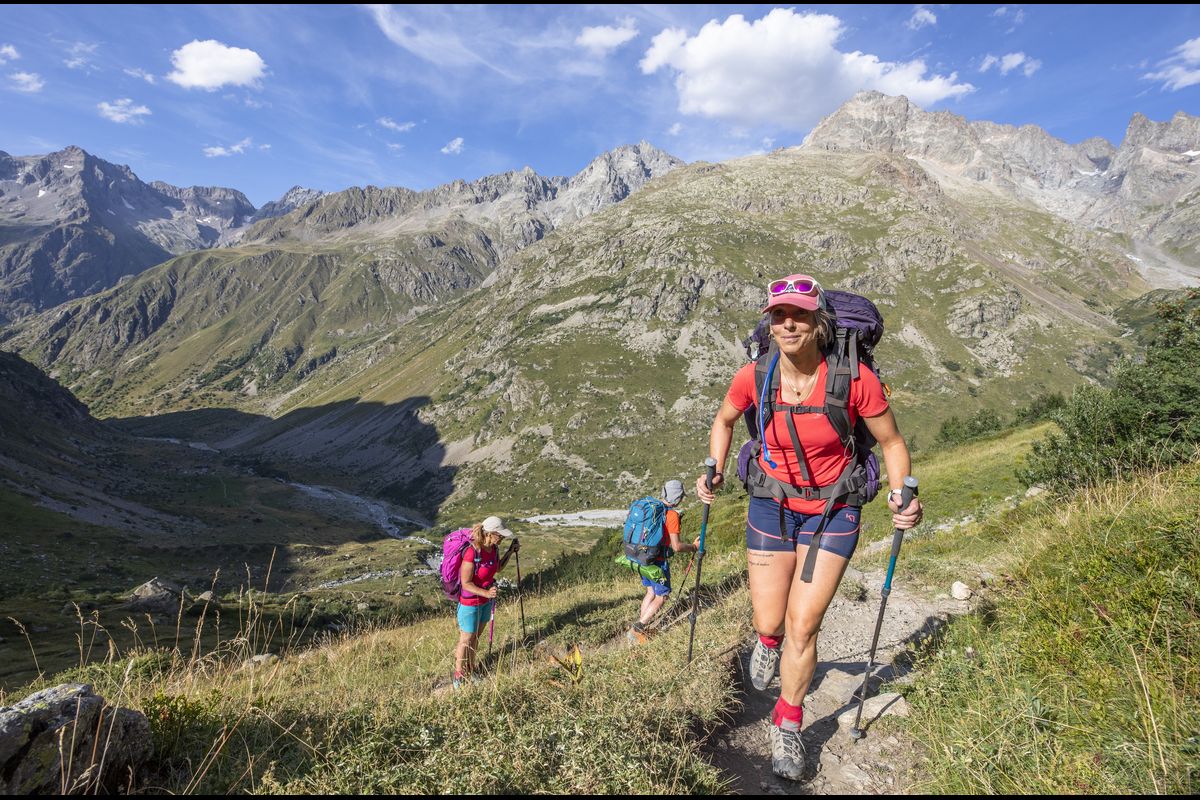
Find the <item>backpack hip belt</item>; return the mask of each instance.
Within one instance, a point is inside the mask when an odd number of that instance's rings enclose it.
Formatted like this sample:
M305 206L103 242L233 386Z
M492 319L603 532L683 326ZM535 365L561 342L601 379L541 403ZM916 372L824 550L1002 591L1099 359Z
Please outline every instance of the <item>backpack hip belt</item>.
M842 502L850 506L862 507L867 500L864 491L868 480L865 467L852 459L835 482L823 487L799 487L776 478L766 473L758 462L758 457L753 457L748 466L746 488L751 497L775 499L779 507L779 526L780 538L784 539L786 499L827 500L818 525L813 534L805 559L801 575L801 581L811 582L821 538L825 527L837 503Z

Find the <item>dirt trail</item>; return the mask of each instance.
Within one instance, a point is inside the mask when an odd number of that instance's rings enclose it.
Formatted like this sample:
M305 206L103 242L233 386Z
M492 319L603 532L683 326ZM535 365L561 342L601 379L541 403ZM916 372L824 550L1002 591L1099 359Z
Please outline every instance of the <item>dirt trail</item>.
M735 665L735 679L740 684L743 705L728 727L716 733L706 746L712 759L732 780L732 792L743 794L877 794L902 792L913 749L912 744L887 733L871 730L872 723L886 714L907 714L907 704L897 695L878 695L878 686L885 681L903 680L908 670L902 660L894 661L907 644L939 628L952 615L966 612L968 603L949 599L927 600L893 584L880 636L875 668L862 721L868 736L856 744L849 735L857 705L851 700L861 683L880 601L883 573L864 573L859 580L867 588L866 599L857 602L835 594L818 639L818 668L804 704L804 739L807 755L807 779L799 784L777 778L772 773L765 726L778 696L778 677L764 693L754 690L748 679L749 640Z

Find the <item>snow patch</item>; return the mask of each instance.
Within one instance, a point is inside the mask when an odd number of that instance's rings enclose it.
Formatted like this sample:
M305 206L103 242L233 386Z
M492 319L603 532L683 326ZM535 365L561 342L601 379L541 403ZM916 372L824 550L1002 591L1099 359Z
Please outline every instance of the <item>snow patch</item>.
M122 198L122 202L127 209L131 210L135 210L135 209L123 196Z
M37 197L40 198L48 193L43 189L39 189Z

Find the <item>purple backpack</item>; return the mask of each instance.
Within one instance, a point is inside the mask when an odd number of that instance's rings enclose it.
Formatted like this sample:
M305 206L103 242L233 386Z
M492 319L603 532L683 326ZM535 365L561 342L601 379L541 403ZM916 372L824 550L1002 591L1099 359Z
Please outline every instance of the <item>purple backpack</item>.
M453 531L445 536L443 543L443 557L440 569L444 592L451 601L460 602L462 590L460 576L461 567L465 551L471 544L471 528L464 528ZM477 568L482 560L477 552L473 562Z

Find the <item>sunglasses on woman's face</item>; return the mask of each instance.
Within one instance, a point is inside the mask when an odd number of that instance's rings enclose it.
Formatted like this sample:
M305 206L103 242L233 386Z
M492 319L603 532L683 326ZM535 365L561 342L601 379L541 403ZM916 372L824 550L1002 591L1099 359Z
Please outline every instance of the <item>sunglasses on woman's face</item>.
M787 293L796 293L806 295L813 295L818 293L820 289L819 285L815 281L807 280L798 280L794 281L783 279L772 282L769 286L769 292L771 296L775 296Z

